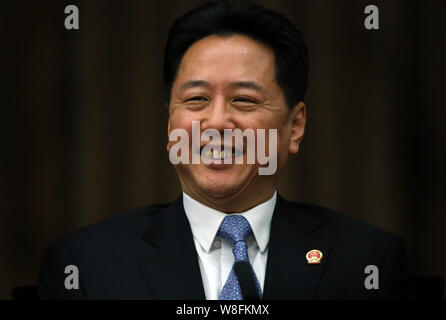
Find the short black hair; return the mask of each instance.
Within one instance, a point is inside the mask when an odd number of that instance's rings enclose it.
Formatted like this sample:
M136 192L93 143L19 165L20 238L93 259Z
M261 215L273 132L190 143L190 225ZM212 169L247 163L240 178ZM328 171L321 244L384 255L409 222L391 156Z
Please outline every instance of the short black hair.
M220 1L216 2L209 2L192 10L175 20L169 32L165 48L163 72L165 102L169 104L172 86L177 74L182 58L189 47L194 43L210 35L228 36L234 34L242 34L262 43L273 50L275 55L275 76L279 86L283 89L286 103L290 108L304 99L308 80L308 56L306 44L301 33L290 19L279 13L263 7L259 5L246 2L232 2Z

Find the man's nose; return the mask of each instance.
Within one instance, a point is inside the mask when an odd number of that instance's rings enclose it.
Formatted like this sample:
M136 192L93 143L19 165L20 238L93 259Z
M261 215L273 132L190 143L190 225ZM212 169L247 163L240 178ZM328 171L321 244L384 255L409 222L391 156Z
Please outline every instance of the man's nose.
M220 131L218 132L223 132L224 129L235 129L236 127L235 120L232 113L229 105L224 98L219 98L214 100L209 108L208 108L206 113L202 122L202 130L210 129L214 129Z

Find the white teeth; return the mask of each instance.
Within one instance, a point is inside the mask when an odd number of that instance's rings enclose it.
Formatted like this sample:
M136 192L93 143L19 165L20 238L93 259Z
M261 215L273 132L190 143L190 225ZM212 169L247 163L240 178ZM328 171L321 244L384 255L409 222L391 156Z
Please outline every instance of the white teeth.
M213 151L212 158L217 160L218 159L224 159L225 155L225 152L224 151L214 150Z
M225 153L222 149L222 151L216 150L209 150L206 152L206 156L215 160L220 160L225 158Z

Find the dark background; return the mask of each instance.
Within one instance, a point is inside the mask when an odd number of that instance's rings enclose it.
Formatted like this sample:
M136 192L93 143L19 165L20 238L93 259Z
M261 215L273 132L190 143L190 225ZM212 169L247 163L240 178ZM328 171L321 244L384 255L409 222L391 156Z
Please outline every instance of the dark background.
M65 233L138 206L171 201L179 195L180 187L165 148L167 140L167 112L162 101L162 54L168 30L174 18L204 1L3 1L0 13L2 47L1 52L1 127L2 147L0 185L0 298L8 298L11 287L35 283L44 248L49 241ZM278 191L287 199L314 203L332 208L403 237L407 247L411 274L446 277L446 212L444 187L446 156L445 137L446 45L445 1L394 0L390 1L312 1L283 0L279 1L254 1L290 16L300 28L308 42L310 58L310 81L307 99L308 124L300 155L290 158ZM80 13L80 30L66 30L64 8L70 4L78 5ZM369 4L377 5L380 11L380 30L366 30L364 8Z

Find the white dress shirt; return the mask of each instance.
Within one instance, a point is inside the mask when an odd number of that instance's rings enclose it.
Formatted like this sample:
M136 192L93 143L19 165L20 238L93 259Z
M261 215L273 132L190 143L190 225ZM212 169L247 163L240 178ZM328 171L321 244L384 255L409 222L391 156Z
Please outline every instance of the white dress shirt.
M183 203L184 209L190 224L198 257L202 280L207 301L208 300L217 300L220 293L230 273L235 259L232 251L233 247L232 243L216 235L222 221L227 214L216 210L202 204L183 192ZM248 221L253 231L253 235L247 239L248 251L249 260L256 274L263 292L268 251L268 245L270 234L271 221L276 202L276 191L272 198L243 213L236 213L245 217Z

